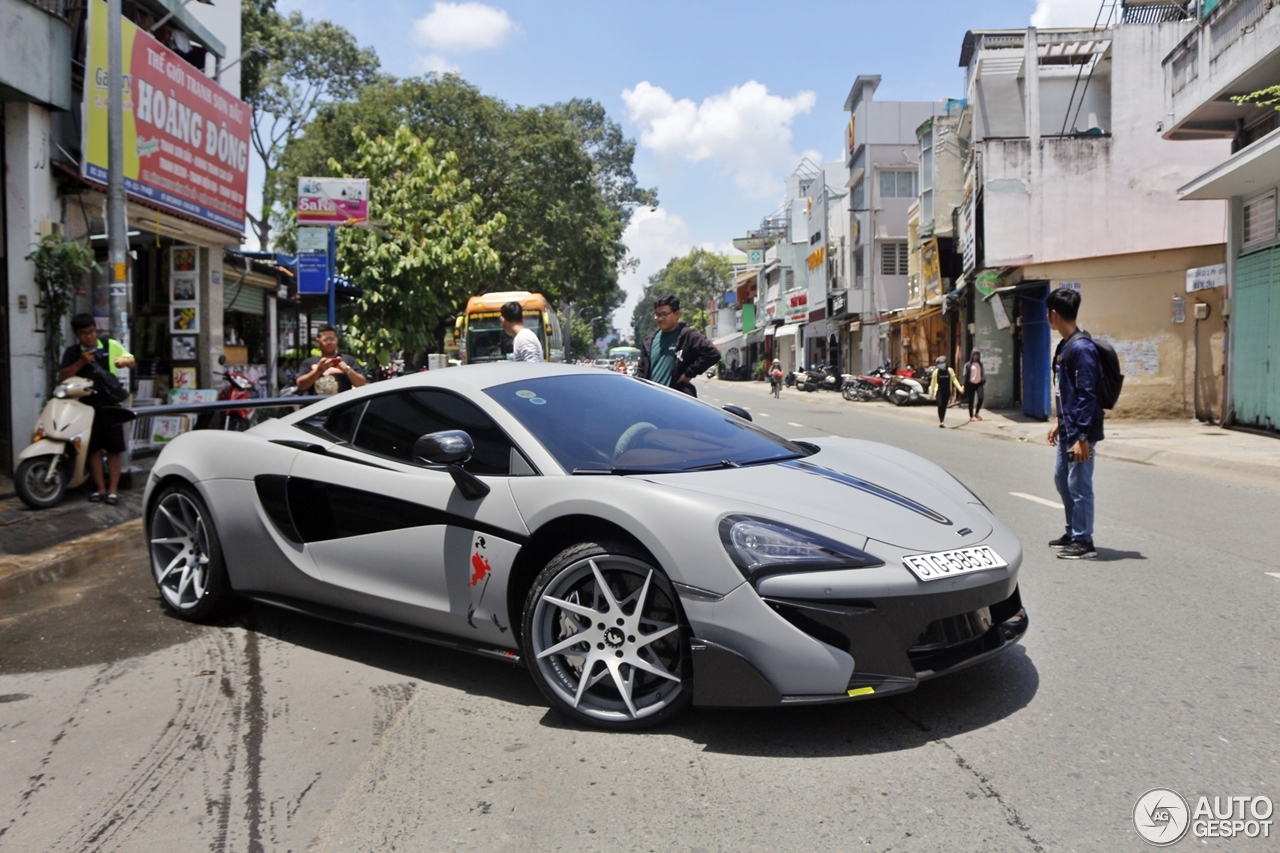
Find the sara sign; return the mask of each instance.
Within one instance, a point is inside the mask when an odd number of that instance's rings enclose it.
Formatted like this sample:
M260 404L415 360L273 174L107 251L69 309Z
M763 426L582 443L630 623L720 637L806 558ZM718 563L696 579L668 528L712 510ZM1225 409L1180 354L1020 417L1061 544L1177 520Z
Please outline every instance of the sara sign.
M369 179L327 178L300 177L298 181L297 218L298 225L332 225L365 223L368 219Z
M121 21L124 86L124 184L128 194L235 234L243 233L248 183L250 108L127 19ZM90 0L88 7L89 42L85 86L82 175L89 180L105 185L108 175L108 75L107 4L101 0Z

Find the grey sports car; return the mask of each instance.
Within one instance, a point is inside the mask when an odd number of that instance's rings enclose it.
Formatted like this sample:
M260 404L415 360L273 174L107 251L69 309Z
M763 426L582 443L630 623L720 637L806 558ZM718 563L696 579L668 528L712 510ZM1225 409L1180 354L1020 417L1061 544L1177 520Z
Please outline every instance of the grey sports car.
M897 447L851 439L788 440L760 427L742 410L728 412L649 382L588 367L499 364L439 370L346 392L245 432L199 431L179 436L160 455L146 488L145 515L154 576L166 607L189 620L207 619L239 596L525 664L552 706L577 720L608 728L636 728L668 719L689 705L758 706L841 701L888 695L996 655L1019 640L1029 624L1017 588L1020 542L967 488L938 466Z

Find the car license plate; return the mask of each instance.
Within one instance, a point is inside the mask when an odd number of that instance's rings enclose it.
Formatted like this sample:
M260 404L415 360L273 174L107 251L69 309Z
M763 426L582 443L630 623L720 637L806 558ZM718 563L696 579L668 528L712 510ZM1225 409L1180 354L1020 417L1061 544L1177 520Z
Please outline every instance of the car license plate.
M1007 567L1007 563L990 546L983 545L942 552L904 556L904 563L920 581L931 581L973 572Z

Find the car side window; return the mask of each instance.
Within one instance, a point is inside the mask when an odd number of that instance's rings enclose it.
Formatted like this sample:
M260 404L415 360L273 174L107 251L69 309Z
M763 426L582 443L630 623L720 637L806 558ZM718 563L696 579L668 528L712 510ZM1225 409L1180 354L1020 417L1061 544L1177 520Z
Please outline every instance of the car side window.
M387 394L369 399L352 442L354 446L379 455L405 462L413 462L412 450L417 439L424 434L448 430L465 430L471 437L475 447L473 457L464 467L473 474L510 475L513 444L492 419L471 402L451 393L435 390L417 390Z
M355 403L334 408L323 414L308 418L297 423L298 427L319 437L341 442L350 442L355 433L367 401L361 400Z

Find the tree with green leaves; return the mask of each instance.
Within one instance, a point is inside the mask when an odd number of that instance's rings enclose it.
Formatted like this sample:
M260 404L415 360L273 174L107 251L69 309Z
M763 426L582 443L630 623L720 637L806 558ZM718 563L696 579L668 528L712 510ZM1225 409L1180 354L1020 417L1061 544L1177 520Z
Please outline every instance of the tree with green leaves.
M402 125L390 136L370 137L358 128L354 132L356 152L343 161L331 159L329 172L337 177L360 177L370 179L369 227L339 230L338 270L362 291L351 308L346 341L358 353L386 363L394 349L416 353L442 345L443 330L454 318L458 305L490 279L500 261L490 242L501 232L506 219L500 212L485 218L481 213L481 199L473 193L469 180L459 177L457 156L451 152L436 157L433 139L421 140Z
M1261 107L1271 107L1280 112L1280 84L1242 95L1229 97L1231 101L1238 104L1251 104Z
M242 0L242 48L241 97L252 107L252 144L265 169L260 216L249 215L249 220L264 250L270 246L273 213L279 200L279 161L290 140L299 135L323 104L348 99L377 79L379 61L372 48L360 48L351 32L327 20L311 21L297 11L282 16L275 8L275 0Z
M656 330L656 323L653 317L653 304L656 299L669 294L675 295L681 302L681 321L695 329L705 332L710 320L707 310L708 303L733 287L733 265L730 259L701 248L694 248L687 255L670 260L661 271L651 277L633 313L632 320L637 342Z
M397 80L384 76L362 90L356 99L324 105L304 132L288 143L277 179L277 199L293 200L297 176L313 174L332 156L342 159L353 150L352 131L359 126L368 136L388 135L404 123L414 134L435 139L439 150L456 151L459 171L482 201L479 219L503 213L508 223L491 243L501 259L498 271L482 290L524 290L541 293L562 308L572 304L574 314L607 315L626 298L616 280L627 259L621 237L634 205L657 203L656 192L639 188L631 169L635 146L597 103L585 101L529 108L511 106L484 94L455 74Z
M40 292L40 307L44 310L43 323L46 331L45 346L45 362L48 390L51 394L54 387L63 345L62 324L70 312L74 292L82 283L86 274L100 271L91 247L78 242L64 239L61 235L52 233L42 238L33 251L24 258L34 265L34 278Z

